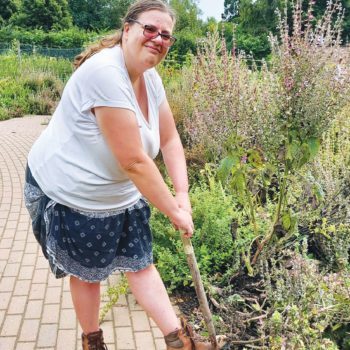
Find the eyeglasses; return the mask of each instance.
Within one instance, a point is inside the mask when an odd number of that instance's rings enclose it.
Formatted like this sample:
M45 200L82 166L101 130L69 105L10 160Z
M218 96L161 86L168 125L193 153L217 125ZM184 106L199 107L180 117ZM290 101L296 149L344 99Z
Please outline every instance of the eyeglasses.
M143 34L147 39L151 39L151 40L156 38L159 36L161 36L164 46L169 47L171 47L175 42L176 40L177 39L169 34L159 32L157 27L153 25L150 25L144 24L134 19L128 19L127 23L128 22L134 22L142 26L143 30Z

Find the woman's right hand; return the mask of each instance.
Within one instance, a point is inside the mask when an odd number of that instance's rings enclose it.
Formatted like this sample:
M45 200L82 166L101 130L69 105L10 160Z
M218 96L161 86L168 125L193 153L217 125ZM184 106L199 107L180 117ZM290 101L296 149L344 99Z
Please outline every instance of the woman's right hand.
M181 232L184 236L188 238L192 237L194 230L194 226L192 218L192 215L187 211L181 208L177 208L179 209L170 217L170 219L175 228Z

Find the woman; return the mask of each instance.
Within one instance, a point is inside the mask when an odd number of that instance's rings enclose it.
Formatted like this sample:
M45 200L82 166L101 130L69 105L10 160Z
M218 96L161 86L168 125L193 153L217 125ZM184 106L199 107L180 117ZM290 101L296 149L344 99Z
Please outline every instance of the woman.
M162 281L152 261L152 238L148 222L150 212L145 198L167 216L175 227L191 238L194 229L191 214L186 166L183 150L161 80L154 68L166 55L175 39L172 35L175 19L173 11L162 0L140 0L130 7L124 21L121 33L105 39L99 44L88 49L76 59L76 70L66 85L60 102L48 127L34 144L29 154L26 176L25 199L33 221L33 230L57 278L69 275L71 294L76 314L83 331L82 337L83 349L107 349L98 322L100 299L100 281L105 279L116 270L125 271L131 289L137 301L154 320L164 335L168 349L212 349L208 343L195 341L190 328L176 317ZM176 193L175 197L171 194L153 160L160 148Z

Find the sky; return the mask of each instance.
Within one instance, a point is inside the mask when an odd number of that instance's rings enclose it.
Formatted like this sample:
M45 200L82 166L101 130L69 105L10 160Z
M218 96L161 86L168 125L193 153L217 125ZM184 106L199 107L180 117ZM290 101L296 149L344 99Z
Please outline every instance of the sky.
M202 11L203 13L201 17L204 21L207 17L214 17L218 20L221 20L221 14L223 13L224 5L224 0L198 0L197 2L198 6Z

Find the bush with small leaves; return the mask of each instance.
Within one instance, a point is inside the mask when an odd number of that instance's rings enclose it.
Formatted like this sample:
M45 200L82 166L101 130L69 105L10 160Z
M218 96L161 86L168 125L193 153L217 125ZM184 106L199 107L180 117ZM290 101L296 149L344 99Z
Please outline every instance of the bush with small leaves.
M192 240L202 277L207 282L220 282L228 268L234 266L238 269L240 259L239 255L235 252L233 239L230 230L230 226L234 215L231 196L227 195L219 184L214 179L211 174L207 180L204 173L200 182L192 187L190 194L191 200L193 207L193 217L195 228L195 232ZM151 225L154 236L154 254L157 267L165 283L170 290L180 287L192 285L192 278L187 263L179 233L170 225L168 220L154 207L152 211Z

